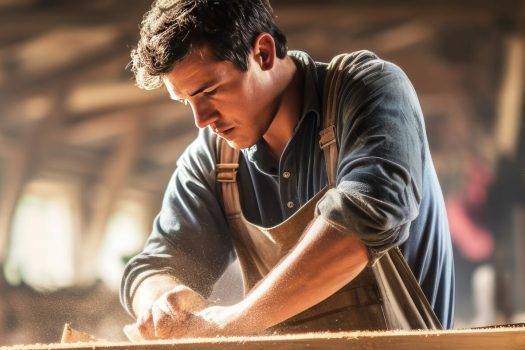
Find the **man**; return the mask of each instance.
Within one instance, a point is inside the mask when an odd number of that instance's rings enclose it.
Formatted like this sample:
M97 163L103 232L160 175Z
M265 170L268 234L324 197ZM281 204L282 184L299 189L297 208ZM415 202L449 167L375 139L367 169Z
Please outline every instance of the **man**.
M173 0L156 2L143 19L138 47L132 53L132 65L139 87L150 89L166 86L171 98L191 107L200 134L180 158L165 195L163 205L144 250L130 261L124 274L121 292L122 303L136 319L139 330L145 339L252 334L268 330L320 330L326 324L326 330L361 329L420 328L409 317L397 323L386 321L385 310L395 310L396 303L377 291L385 286L385 269L378 270L376 262L400 248L443 327L451 327L453 311L453 267L450 240L442 196L428 149L421 111L412 86L400 69L368 52L355 53L343 73L340 91L328 94L327 101L336 103L332 139L320 147L318 134L324 130L323 94L327 65L315 62L304 52L286 52L286 37L275 25L271 8L267 0ZM227 266L235 259L237 253L243 265L246 278L247 294L243 300L233 306L212 306L204 300ZM294 224L297 238L278 254L272 251L274 241L283 238L263 229L303 221L301 228ZM322 150L329 144L338 148L333 177ZM221 140L240 153L238 162L218 156ZM230 208L235 206L237 186L230 194L228 184L238 186L240 212L230 215ZM238 165L237 178L223 179L224 166L234 174ZM303 215L308 205L316 214ZM294 328L297 324L309 324L316 327ZM393 294L404 288L393 287ZM250 225L247 231L238 225ZM289 234L286 227L280 234ZM295 315L304 315L298 322ZM254 228L264 231L260 236Z

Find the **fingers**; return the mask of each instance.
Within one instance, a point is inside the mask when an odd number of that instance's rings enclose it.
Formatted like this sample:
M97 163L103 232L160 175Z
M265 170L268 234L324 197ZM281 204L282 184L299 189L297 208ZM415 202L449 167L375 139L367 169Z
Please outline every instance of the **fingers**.
M188 312L178 309L176 305L172 305L165 296L161 296L152 306L150 310L137 318L137 325L142 337L147 340L180 338L186 334L188 327L188 323L190 314Z
M159 300L159 302L155 303L152 308L152 318L153 322L154 334L157 339L165 339L174 338L178 337L180 332L183 321L180 319L184 316L176 314L173 314L171 309L168 303L164 300Z
M152 340L156 339L155 336L154 326L152 314L151 310L148 310L146 313L139 315L136 322L137 326L138 329L142 338L146 340Z
M180 338L189 334L198 333L200 327L196 324L203 324L203 320L194 316L193 312L201 309L206 305L206 301L199 294L188 288L183 286L179 286L165 293L154 302L150 310L137 318L137 325L142 337L147 340Z

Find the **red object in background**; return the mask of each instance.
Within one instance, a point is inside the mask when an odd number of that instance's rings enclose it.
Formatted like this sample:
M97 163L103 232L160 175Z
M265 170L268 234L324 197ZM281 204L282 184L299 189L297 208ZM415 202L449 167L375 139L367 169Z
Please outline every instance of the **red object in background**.
M478 161L471 161L467 174L467 183L463 197L448 197L445 203L446 205L452 241L458 249L461 254L468 260L475 262L479 262L487 259L493 254L494 248L494 242L492 233L484 226L484 209L486 205L487 189L492 180L492 175L489 169L485 165Z
M494 248L494 243L492 235L490 231L474 221L469 216L462 202L455 198L447 199L446 204L451 235L452 240L463 256L468 260L475 262L484 261L492 255Z

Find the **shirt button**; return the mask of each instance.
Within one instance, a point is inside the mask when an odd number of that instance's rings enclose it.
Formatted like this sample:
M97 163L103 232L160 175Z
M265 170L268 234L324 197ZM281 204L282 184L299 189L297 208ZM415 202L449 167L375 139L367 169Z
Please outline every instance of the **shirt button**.
M283 177L287 179L291 176L290 172L286 171L284 171L282 175Z
M287 204L287 207L291 209L292 208L294 207L294 203L291 201L290 200Z

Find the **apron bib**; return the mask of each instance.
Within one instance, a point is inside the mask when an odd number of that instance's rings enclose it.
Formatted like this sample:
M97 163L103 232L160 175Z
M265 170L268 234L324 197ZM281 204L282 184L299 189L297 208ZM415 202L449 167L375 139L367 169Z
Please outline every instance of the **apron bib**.
M323 331L378 330L409 329L443 329L399 249L396 247L391 249L375 261L370 262L360 274L344 287L325 300L278 325L274 326L271 330L278 333L291 333ZM236 179L239 151L232 148L221 138L217 137L217 181L221 184L224 208L235 248L241 267L245 294L249 292L293 247L299 240L303 232L314 217L316 204L328 189L335 186L335 176L337 161L337 147L335 127L338 94L344 74L361 55L367 55L366 50L335 57L328 66L323 99L324 112L323 129L320 133L320 146L323 150L326 163L328 185L314 196L292 216L279 225L269 228L264 228L250 223L242 213Z

